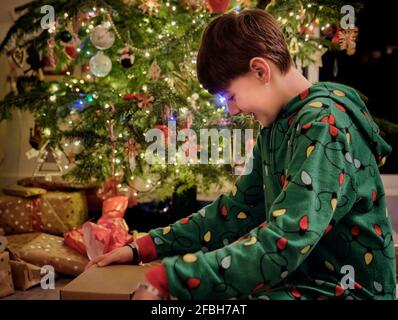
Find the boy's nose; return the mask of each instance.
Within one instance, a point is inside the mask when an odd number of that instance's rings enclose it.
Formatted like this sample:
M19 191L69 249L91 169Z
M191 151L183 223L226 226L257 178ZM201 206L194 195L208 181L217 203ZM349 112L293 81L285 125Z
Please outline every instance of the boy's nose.
M231 116L235 116L239 114L240 112L239 108L237 108L235 104L232 102L231 102L227 104L228 112L229 112Z

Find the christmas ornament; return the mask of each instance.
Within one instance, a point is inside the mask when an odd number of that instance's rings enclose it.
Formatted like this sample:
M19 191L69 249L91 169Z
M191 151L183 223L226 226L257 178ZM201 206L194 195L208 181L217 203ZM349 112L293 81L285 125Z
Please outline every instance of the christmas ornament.
M111 71L112 67L112 63L110 58L101 51L98 51L96 55L93 56L90 60L89 64L91 73L96 76L99 77L103 77L105 76Z
M138 100L141 101L138 103L138 107L144 110L150 110L150 109L152 106L154 99L155 98L151 95L146 94L142 94L138 96Z
M53 71L56 67L56 58L54 53L55 41L54 37L51 37L47 42L48 45L47 56L44 60L43 64L44 66L42 67L46 70L44 71Z
M206 0L207 2L208 7L211 13L222 13L226 11L229 5L230 1L231 0Z
M305 24L300 25L299 30L300 33L303 34L310 36L313 36L314 34L315 29L319 26L318 25L315 20L312 20L310 24L309 25L305 25ZM305 15L304 16L305 18Z
M205 9L206 8L206 4L205 0L182 0L184 8L190 11L201 11Z
M139 101L138 106L141 109L145 110L149 110L152 106L153 100L154 102L154 97L150 95L146 94L127 93L123 95L124 100L128 101L135 100Z
M131 171L132 176L133 175L136 165L135 157L138 151L138 145L133 138L130 138L128 141L126 146L125 146L127 153L129 162L129 166Z
M93 45L98 49L102 50L110 48L113 44L115 40L115 36L114 33L103 25L97 25L93 30L90 36L90 39Z
M12 52L11 57L15 64L20 68L24 67L23 66L25 55L25 53L23 49L19 48L15 48Z
M351 55L355 54L356 48L356 43L358 31L358 27L355 27L351 29L340 30L338 33L339 38L339 42L341 50L346 50L347 55Z
M148 74L150 79L153 80L158 80L160 78L161 74L161 69L159 65L158 64L156 59L155 58L151 65L149 69L149 73Z
M155 13L157 13L160 11L158 10L159 4L157 0L141 0L141 4L139 7L142 11L150 16L151 16Z
M72 61L77 58L78 53L75 47L73 46L65 46L64 52L68 59Z
M48 147L48 141L41 149L33 175L34 176L44 176L47 178L51 178L51 176L57 176L62 175L62 169L60 161L56 153L52 147Z
M133 63L134 63L135 59L134 55L131 53L128 47L122 48L124 49L119 50L119 54L121 55L119 60L121 64L124 68L128 68L132 67Z
M71 41L73 37L72 38L72 34L67 30L65 30L60 33L59 38L62 42L67 43Z
M34 127L35 128L30 128L30 132L29 143L33 149L40 150L43 144L43 139L41 135L40 128L39 126L35 124Z

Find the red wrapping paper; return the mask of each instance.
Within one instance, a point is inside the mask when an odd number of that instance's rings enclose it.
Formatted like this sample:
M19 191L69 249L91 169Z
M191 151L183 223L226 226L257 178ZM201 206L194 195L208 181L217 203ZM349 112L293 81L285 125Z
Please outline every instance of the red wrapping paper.
M103 203L102 216L97 223L87 222L80 227L72 230L64 234L64 243L68 246L87 256L92 259L96 256L109 252L119 247L121 247L133 241L133 236L129 234L128 226L123 218L128 204L128 198L124 196L119 196L106 199Z

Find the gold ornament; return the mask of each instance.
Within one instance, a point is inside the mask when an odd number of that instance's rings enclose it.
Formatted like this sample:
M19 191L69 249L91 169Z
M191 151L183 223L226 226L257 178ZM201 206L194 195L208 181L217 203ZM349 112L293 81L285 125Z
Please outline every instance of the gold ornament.
M157 0L142 0L141 3L141 5L139 7L142 11L150 16L151 16L155 13L157 13L160 11L158 10L159 4Z
M154 59L149 69L149 78L152 80L158 80L160 78L162 70L158 64L156 59Z
M184 8L190 11L201 11L206 9L206 2L203 0L182 0Z

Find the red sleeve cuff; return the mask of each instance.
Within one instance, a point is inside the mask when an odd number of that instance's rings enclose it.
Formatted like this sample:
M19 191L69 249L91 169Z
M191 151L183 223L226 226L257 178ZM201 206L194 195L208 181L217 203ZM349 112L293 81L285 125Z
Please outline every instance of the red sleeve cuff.
M150 262L157 259L158 258L155 244L150 235L146 235L142 237L141 237L136 240L136 244L137 244L141 260L145 263Z
M166 298L166 299L170 299L170 296L168 290L168 281L166 269L164 265L160 264L150 268L146 273L146 277L147 279L151 284L153 286L157 289L158 289L162 296Z

